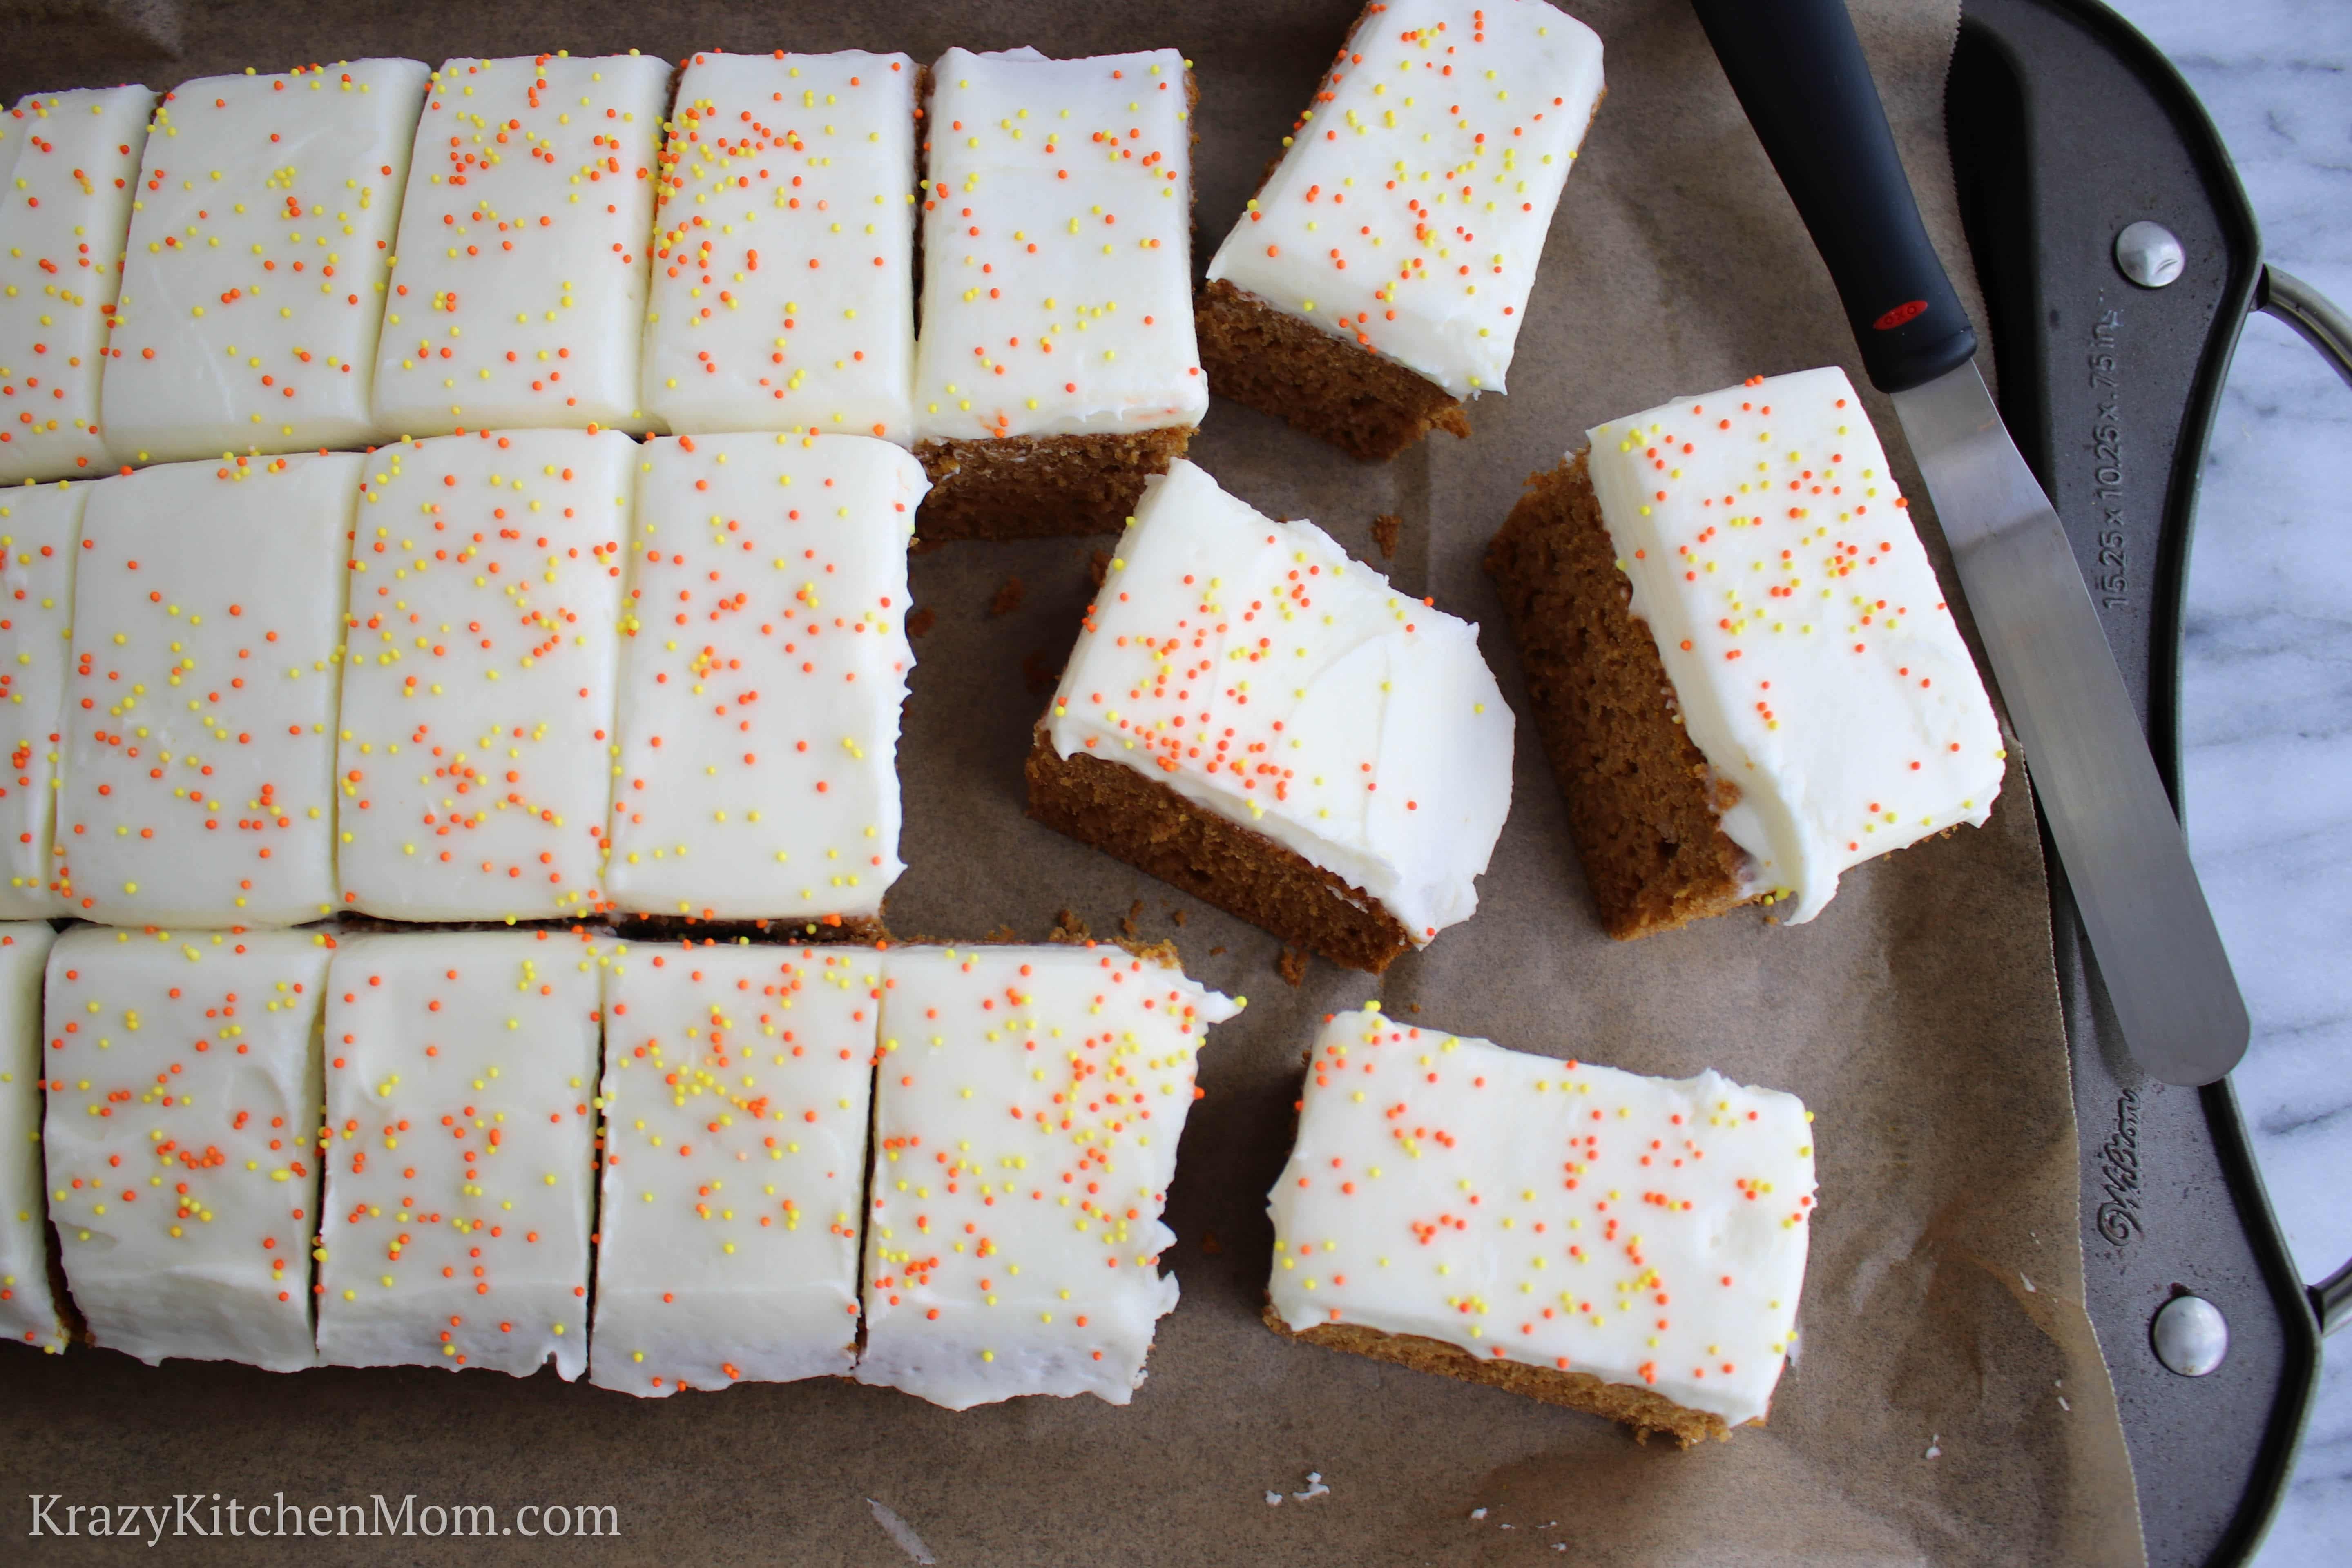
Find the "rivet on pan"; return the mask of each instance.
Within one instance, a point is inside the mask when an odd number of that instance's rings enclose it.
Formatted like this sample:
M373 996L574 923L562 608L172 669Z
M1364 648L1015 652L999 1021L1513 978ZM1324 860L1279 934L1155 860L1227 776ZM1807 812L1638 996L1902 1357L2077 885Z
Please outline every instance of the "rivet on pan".
M2178 279L2183 268L2186 256L2178 237L2160 224L2142 219L2127 226L2116 237L2115 255L2117 267L2129 280L2147 289L2160 289Z
M2150 1336L2158 1359L2169 1370L2185 1377L2201 1377L2218 1369L2227 1354L2229 1330L2221 1311L2206 1299L2189 1294L2179 1294L2166 1301L2153 1318Z

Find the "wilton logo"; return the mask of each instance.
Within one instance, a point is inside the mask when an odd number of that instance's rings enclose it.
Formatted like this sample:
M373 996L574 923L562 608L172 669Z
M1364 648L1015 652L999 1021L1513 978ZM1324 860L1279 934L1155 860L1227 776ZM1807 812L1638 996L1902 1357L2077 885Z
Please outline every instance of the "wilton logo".
M2117 1247L2125 1246L2145 1233L2138 1196L2141 1185L2137 1149L2140 1097L2136 1089L2125 1088L2117 1100L2115 1131L2097 1153L2101 1184L2107 1197L2095 1211L2095 1225L2103 1238Z

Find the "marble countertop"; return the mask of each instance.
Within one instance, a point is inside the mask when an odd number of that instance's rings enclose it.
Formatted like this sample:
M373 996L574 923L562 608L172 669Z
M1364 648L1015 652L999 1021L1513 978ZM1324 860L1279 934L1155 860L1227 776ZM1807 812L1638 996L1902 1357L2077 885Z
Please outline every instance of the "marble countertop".
M2208 454L2189 574L2182 700L2184 812L2192 851L2253 1017L2252 1044L2234 1079L2275 1210L2306 1279L2322 1278L2352 1255L2352 1207L2342 1197L2352 1159L2352 795L2336 783L2352 771L2352 551L2340 511L2352 487L2352 391L2282 324L2257 315L2242 339ZM2352 5L2328 0L2108 0L2169 56L2201 98L2233 156L2262 226L2266 259L2344 303L2352 303ZM2352 1331L2329 1345L2318 1396L2289 1492L2256 1561L2266 1568L2346 1562L2352 1543Z

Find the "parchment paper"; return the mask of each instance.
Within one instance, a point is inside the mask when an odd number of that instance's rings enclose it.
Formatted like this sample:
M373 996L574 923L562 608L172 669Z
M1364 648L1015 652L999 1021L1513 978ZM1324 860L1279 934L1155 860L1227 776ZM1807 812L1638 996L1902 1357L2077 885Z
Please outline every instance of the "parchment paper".
M1219 401L1192 451L1230 489L1276 516L1310 516L1408 589L1472 619L1521 720L1513 809L1473 920L1375 981L1313 962L1296 988L1276 974L1276 941L1024 818L1021 761L1108 539L950 546L917 560L914 595L937 619L921 637L903 751L910 866L887 910L900 933L1045 935L1066 907L1105 933L1177 938L1192 973L1253 1005L1213 1035L1169 1212L1183 1292L1132 1407L1032 1399L954 1415L899 1394L826 1381L643 1402L579 1384L420 1370L266 1374L240 1367L0 1352L0 1535L35 1561L122 1561L121 1543L26 1539L26 1493L164 1505L179 1491L287 1500L617 1504L621 1539L567 1545L479 1540L165 1541L174 1557L441 1563L509 1553L617 1563L898 1564L908 1557L868 1510L886 1503L945 1564L1555 1563L2139 1563L2134 1486L2107 1380L2081 1299L2074 1131L2037 828L2016 763L1990 823L1858 869L1812 925L1780 930L1748 913L1629 946L1604 938L1590 908L1480 554L1523 480L1601 419L1763 373L1840 361L1863 380L1825 274L1681 0L1579 0L1570 7L1604 37L1610 89L1555 222L1506 397L1475 404L1469 442L1440 437L1377 469ZM1821 1193L1798 1363L1783 1379L1769 1426L1685 1453L1534 1402L1276 1339L1256 1321L1271 1247L1262 1198L1286 1156L1298 1063L1314 1019L1377 994L1393 1014L1532 1050L1680 1076L1706 1066L1801 1094L1816 1111ZM135 78L160 89L203 73L358 55L794 49L1037 46L1057 55L1174 44L1201 79L1197 264L1221 236L1340 38L1359 0L744 5L404 4L173 5L173 0L0 1L0 87L20 91ZM1934 237L1974 306L1940 123L1956 7L1854 0L1857 17ZM1869 399L1932 550L1941 543L1888 408ZM1404 520L1398 555L1382 563L1369 525L1382 511ZM1269 1507L1315 1470L1331 1494ZM1019 607L991 612L1016 576Z

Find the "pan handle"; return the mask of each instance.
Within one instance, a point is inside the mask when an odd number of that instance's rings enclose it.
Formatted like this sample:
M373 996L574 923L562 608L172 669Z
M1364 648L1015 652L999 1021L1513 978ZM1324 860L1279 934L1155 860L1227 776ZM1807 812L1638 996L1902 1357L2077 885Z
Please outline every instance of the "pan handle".
M2352 384L2352 317L2301 279L2266 264L2256 287L2255 307L2284 322L2314 347L2348 384ZM2306 1289L2324 1336L2352 1321L2352 1261L2348 1261L2323 1281Z

